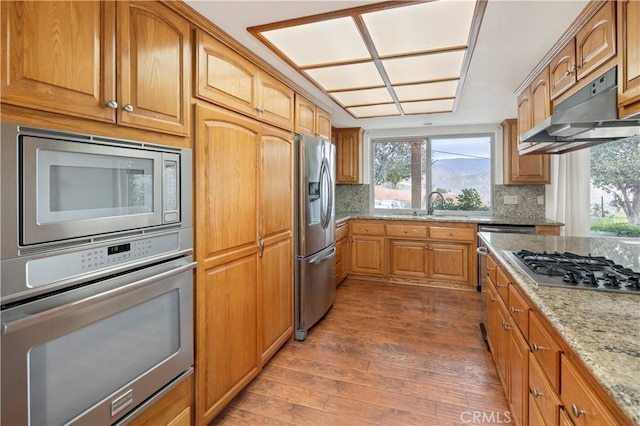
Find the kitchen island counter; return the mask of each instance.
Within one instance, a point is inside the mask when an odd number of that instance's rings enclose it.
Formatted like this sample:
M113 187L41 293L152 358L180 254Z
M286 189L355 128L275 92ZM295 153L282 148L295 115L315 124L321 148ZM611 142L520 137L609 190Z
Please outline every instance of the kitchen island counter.
M344 213L336 213L336 224L339 224L349 219L384 220L423 221L449 222L472 223L492 225L520 225L531 226L535 225L552 226L562 226L565 224L558 222L543 218L527 218L507 216L481 215L449 215L441 214L429 215L421 214L417 215L405 214L381 213Z
M607 292L542 286L538 287L517 265L504 254L503 250L512 251L527 250L539 252L567 252L605 256L618 263L636 270L640 270L640 238L589 238L480 233L480 237L494 257L500 262L567 344L583 362L606 391L635 424L640 425L640 294L619 294Z

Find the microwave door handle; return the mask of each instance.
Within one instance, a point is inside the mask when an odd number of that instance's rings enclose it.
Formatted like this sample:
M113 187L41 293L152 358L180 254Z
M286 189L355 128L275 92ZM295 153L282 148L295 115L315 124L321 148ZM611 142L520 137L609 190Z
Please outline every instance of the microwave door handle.
M1 331L3 335L8 334L40 322L47 321L78 309L98 304L112 298L146 286L150 284L179 274L195 268L198 262L192 262L188 264L183 265L169 271L163 272L120 287L75 301L50 309L21 318L7 323L1 322Z

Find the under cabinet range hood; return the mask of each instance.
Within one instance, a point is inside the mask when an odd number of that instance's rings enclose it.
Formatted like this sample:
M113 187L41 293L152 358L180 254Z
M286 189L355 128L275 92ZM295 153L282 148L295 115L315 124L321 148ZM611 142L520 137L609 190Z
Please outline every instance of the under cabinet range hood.
M553 110L553 114L538 125L523 134L519 146L519 154L558 154L590 147L598 144L626 139L640 140L640 113L623 119L618 119L617 100L617 67L614 67L557 105Z

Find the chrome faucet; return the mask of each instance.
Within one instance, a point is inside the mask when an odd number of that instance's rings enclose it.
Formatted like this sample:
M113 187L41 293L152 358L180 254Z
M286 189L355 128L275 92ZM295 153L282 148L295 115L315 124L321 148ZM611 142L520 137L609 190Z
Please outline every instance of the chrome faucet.
M432 197L434 194L440 197L440 198L444 203L444 198L443 194L437 191L433 191L428 195L427 200L427 213L428 215L432 215L434 210L434 207L431 201L432 201Z

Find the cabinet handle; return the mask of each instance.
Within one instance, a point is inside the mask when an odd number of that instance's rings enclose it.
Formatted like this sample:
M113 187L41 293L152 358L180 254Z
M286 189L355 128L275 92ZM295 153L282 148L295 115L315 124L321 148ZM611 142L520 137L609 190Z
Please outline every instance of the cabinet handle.
M263 239L264 238L260 237L258 243L259 243L260 251L259 258L262 258L264 252L264 248L265 244Z
M110 100L106 105L108 108L113 109L117 109L118 107L118 103L114 100Z
M134 111L134 107L130 104L127 104L123 106L123 110L127 112L132 112Z
M264 113L265 111L266 110L262 107L260 107L259 110L260 113Z
M495 268L487 267L487 270L490 271L494 271L497 269Z
M509 330L511 328L510 325L503 320L502 323L503 327L505 330Z
M505 285L503 285L498 282L495 283L496 287L505 287Z
M492 302L494 302L498 299L496 299L492 296L490 296L490 301Z
M536 398L543 396L543 393L542 393L535 389L532 389L531 392L530 392L533 397Z
M522 312L524 311L520 309L516 309L518 308L512 306L510 309L511 314L512 313Z
M582 415L586 415L586 411L582 409L579 408L576 404L572 404L571 409L576 418L578 418Z
M532 346L533 351L538 351L546 349L546 348L534 342Z

